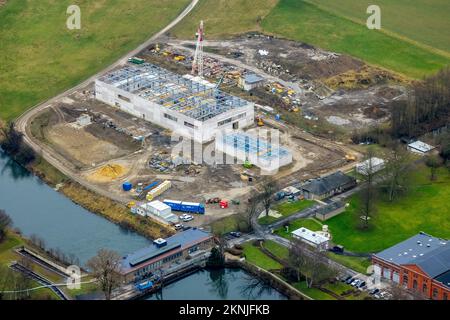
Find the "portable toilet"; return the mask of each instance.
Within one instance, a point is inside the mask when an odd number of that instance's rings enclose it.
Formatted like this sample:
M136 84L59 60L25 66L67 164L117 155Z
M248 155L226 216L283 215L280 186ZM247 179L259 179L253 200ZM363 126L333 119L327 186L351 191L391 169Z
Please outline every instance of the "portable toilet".
M129 182L124 182L122 186L124 191L130 191L132 188L132 184Z
M281 118L280 114L276 114L275 116L275 120L278 121L282 120L281 119Z

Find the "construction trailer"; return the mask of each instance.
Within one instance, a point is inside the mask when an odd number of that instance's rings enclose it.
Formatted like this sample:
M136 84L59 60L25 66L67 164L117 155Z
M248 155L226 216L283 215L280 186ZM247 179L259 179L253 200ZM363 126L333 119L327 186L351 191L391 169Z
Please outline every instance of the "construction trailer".
M145 217L150 217L155 219L165 224L175 224L179 221L177 216L171 212L171 208L167 205L158 200L147 203L141 203L131 210L133 212Z
M167 199L163 200L163 203L169 206L172 210L177 211L193 213L204 214L205 212L205 207L202 203L186 202L174 200L170 200Z
M173 131L177 134L191 139L197 142L204 143L213 140L219 131L230 129L241 129L252 125L254 121L254 104L245 100L220 91L217 86L197 76L189 75L181 76L159 67L148 63L137 65L131 63L124 67L113 71L101 77L95 81L95 96L98 100L141 118Z
M151 201L156 197L160 195L166 191L172 186L170 181L168 180L166 180L163 182L153 189L152 189L147 193L146 198L149 201Z
M215 142L216 151L222 152L236 160L244 163L248 161L263 170L267 175L275 172L280 168L293 162L292 154L289 150L275 143L273 144L265 140L258 136L240 132L229 132L217 138Z

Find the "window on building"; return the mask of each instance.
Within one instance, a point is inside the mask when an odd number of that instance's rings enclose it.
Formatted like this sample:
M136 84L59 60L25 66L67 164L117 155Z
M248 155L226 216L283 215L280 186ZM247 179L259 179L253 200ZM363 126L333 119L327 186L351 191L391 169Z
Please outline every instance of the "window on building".
M217 124L218 126L222 126L226 124L231 122L232 120L232 118L229 118L218 122Z
M427 284L425 283L424 282L422 290L424 293L427 292Z
M443 300L448 300L448 295L445 291L443 294Z
M403 280L402 281L403 285L407 286L408 284L408 275L406 274L403 275Z
M166 113L164 113L164 118L166 118L176 122L179 120L175 117Z
M438 289L436 288L434 288L432 294L433 299L437 299L438 295Z
M195 126L191 123L185 121L184 124L186 126L190 128L194 128Z
M413 283L413 289L417 289L418 285L418 284L417 280L414 280Z

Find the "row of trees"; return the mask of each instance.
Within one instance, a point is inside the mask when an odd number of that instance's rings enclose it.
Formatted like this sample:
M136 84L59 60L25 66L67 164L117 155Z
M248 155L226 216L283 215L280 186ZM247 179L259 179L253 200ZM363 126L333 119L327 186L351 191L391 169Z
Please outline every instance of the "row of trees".
M12 225L12 221L10 217L4 210L0 209L0 243L4 240L6 236L6 229Z
M391 128L393 136L398 137L408 136L409 137L416 137L433 130L449 124L450 120L450 67L447 67L436 74L425 79L424 81L413 84L411 91L408 95L406 101L399 101L395 102L392 108Z

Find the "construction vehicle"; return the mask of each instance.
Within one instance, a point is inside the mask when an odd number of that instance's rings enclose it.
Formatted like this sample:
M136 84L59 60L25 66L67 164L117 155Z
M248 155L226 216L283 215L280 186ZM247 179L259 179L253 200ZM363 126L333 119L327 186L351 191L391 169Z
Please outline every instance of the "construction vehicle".
M184 61L185 60L185 56L181 55L178 55L174 57L174 60L179 61Z
M257 116L255 117L255 121L256 121L258 126L260 127L264 126L264 122L262 118L263 117Z
M351 162L356 161L357 159L355 155L351 154L346 154L345 157L346 161Z

